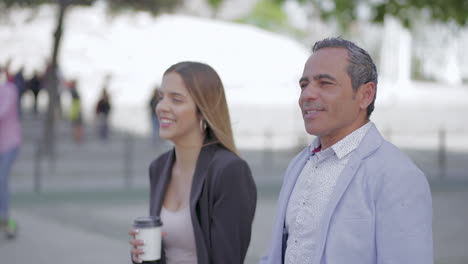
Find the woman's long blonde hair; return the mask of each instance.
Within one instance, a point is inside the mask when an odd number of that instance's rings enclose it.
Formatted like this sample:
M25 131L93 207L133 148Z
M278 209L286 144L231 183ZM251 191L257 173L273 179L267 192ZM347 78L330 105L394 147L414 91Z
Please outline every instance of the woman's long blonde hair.
M216 143L220 144L232 152L238 154L234 141L233 136L228 107L222 82L216 71L209 65L197 62L185 61L173 65L166 70L164 75L173 72L178 73L182 79L189 93L192 97L194 101L198 111L202 116L206 124L206 128L205 132L206 136L205 141L206 144Z

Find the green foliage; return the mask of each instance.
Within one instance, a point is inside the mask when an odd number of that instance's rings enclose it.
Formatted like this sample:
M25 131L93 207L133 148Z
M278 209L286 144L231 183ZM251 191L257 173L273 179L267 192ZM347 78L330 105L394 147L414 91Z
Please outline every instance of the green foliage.
M252 24L257 26L268 30L272 30L279 27L284 27L287 22L287 17L283 10L282 10L280 5L276 3L276 0L260 0L257 4L252 12L246 17L237 21L244 23Z
M407 27L411 27L414 18L423 11L428 12L431 18L437 21L446 22L452 21L461 26L468 24L468 0L330 0L326 1L322 0L296 0L301 3L311 3L319 13L322 19L335 19L345 30L357 17L357 9L360 4L365 4L369 6L372 14L371 21L377 23L382 23L387 13L397 18ZM280 5L288 0L271 0Z
M356 20L357 15L356 12L356 8L358 4L359 0L338 0L328 1L334 3L334 7L330 8L330 7L324 4L324 1L313 0L315 6L320 12L322 19L326 19L325 20L333 18L336 19L341 28L346 28L352 21Z
M80 5L90 5L97 0L0 0L0 8L4 7L2 8L8 9L14 7L36 7L43 4L56 4L60 2L63 2L67 4Z
M253 25L266 30L274 32L278 32L284 34L300 39L305 37L305 32L297 29L289 24L287 15L283 10L281 6L282 5L279 0L260 0L255 7L251 13L247 16L241 19L236 20L236 22L241 23Z
M276 0L260 0L256 5L252 12L247 16L241 19L236 20L236 22L254 25L263 29L274 32L278 32L289 35L295 38L302 39L305 35L305 33L295 28L288 23L288 19L286 14L282 9L280 1Z
M385 14L390 14L400 19L404 25L409 26L411 25L411 18L419 11L424 10L428 11L432 19L444 22L448 22L453 21L460 25L466 25L468 21L468 0L389 0L389 1L372 6L375 12L374 13L373 21L378 22L382 22Z
M108 6L108 10L112 13L117 13L125 11L147 11L155 15L161 12L166 11L171 11L180 4L183 0L106 0ZM28 7L33 8L43 4L57 4L61 2L70 5L91 5L98 0L0 0L0 10L7 10L14 7Z
M208 2L213 9L216 10L220 7L223 2L223 0L208 0Z
M147 11L154 15L158 14L165 11L172 11L184 1L180 0L108 0L108 8L111 13L118 13L128 11Z

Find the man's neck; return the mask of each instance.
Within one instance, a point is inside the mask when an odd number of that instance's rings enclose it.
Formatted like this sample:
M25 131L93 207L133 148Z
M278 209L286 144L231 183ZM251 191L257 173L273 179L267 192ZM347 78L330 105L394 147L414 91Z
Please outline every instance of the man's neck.
M361 121L360 121L344 130L343 130L339 133L329 135L321 137L320 136L320 141L321 149L324 150L332 146L347 136L363 126L369 122L371 120L365 119Z

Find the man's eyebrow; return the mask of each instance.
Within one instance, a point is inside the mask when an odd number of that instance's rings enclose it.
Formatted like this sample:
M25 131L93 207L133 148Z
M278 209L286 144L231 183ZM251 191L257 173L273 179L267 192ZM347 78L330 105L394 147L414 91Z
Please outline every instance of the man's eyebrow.
M299 83L306 82L310 81L309 80L309 78L307 77L302 77L301 79L300 77Z
M337 79L332 76L328 74L317 74L319 75L315 75L314 78L313 76L314 80L327 79L334 81L337 81L335 80Z

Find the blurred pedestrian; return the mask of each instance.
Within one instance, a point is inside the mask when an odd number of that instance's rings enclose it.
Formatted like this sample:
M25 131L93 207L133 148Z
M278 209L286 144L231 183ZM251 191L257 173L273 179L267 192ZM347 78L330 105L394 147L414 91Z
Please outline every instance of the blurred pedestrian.
M61 100L62 93L67 90L66 82L61 70L58 64L56 66L54 72L54 68L51 61L47 61L46 69L41 79L41 90L47 91L49 96L49 101L53 95L56 103L54 110L55 109L54 115L58 118L64 118ZM56 89L55 93L51 93L52 83L54 78L56 82Z
M368 52L349 41L339 38L328 38L315 43L312 54L306 62L299 83L301 92L298 100L307 133L317 136L312 143L295 157L288 166L280 193L276 218L273 229L271 242L267 257L262 258L261 264L286 263L311 263L334 264L352 263L369 264L398 263L424 264L433 263L432 224L432 209L430 189L425 175L405 154L384 139L376 127L369 119L374 109L377 85L377 69Z
M217 73L208 65L195 62L180 62L167 69L163 76L158 104L156 110L160 123L160 137L174 142L174 148L158 157L150 166L150 215L161 217L163 224L162 229L167 235L163 237L162 263L172 264L177 263L243 263L251 239L251 228L256 206L256 188L248 164L238 156L233 137L223 85ZM142 251L139 247L144 242L135 238L137 230L130 230L133 262L139 262Z
M18 91L18 114L21 119L22 113L22 102L21 104L22 98L27 89L27 85L24 76L24 72L23 74L24 69L22 66L15 75L14 78L14 82Z
M152 130L152 134L151 139L152 137L152 142L157 146L158 146L160 141L159 132L160 123L156 113L156 107L159 100L159 94L158 92L159 86L158 86L154 88L154 89L149 102L149 109L151 124Z
M74 79L71 83L70 91L72 99L71 106L69 114L69 120L71 121L72 127L72 132L73 140L77 143L81 143L83 139L83 120L82 113L81 100L77 85L77 81L75 80Z
M3 72L6 77L7 82L9 82L14 83L15 77L10 71L11 59L8 59L3 68Z
M12 82L7 82L0 85L0 229L2 232L6 232L7 238L13 238L16 236L17 224L15 220L11 218L9 211L10 204L9 191L9 182L10 174L13 164L17 157L22 140L21 137L21 131L18 113L18 91Z
M33 76L32 77L28 82L29 89L33 94L34 97L33 110L34 115L37 116L38 112L38 99L41 88L41 80L38 72L36 71L35 71Z
M108 92L106 88L103 88L101 96L97 104L96 105L96 119L98 131L98 135L101 140L107 140L109 135L109 117L111 110L111 105Z

